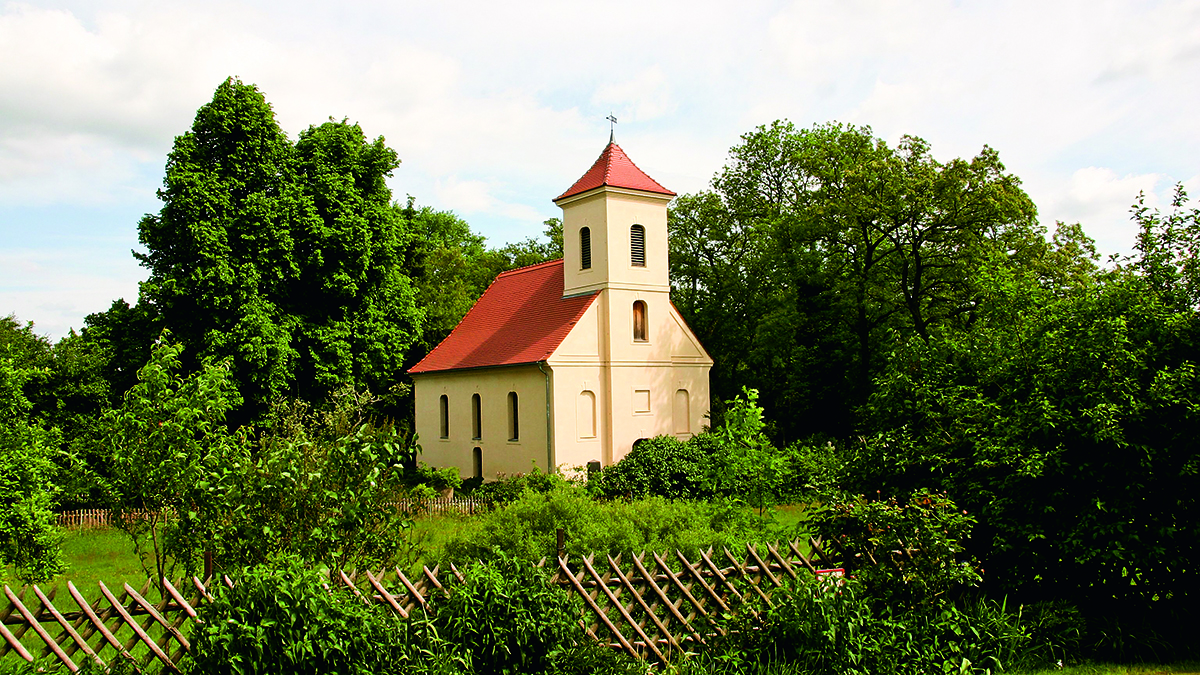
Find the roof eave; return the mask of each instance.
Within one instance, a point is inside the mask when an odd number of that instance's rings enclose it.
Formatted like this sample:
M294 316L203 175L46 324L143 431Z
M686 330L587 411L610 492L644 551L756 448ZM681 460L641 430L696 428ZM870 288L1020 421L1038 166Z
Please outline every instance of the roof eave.
M668 202L677 197L676 193L669 191L661 192L607 185L601 185L594 188L572 194L568 193L556 198L552 202L561 207L567 204L607 192L618 194L653 198Z

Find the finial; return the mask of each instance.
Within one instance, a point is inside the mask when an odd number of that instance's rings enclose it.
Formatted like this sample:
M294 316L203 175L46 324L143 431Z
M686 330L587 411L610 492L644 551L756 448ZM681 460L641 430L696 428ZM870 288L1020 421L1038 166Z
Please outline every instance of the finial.
M606 120L610 121L610 144L614 143L615 135L615 124L617 123L617 119L610 111L610 115L605 118Z

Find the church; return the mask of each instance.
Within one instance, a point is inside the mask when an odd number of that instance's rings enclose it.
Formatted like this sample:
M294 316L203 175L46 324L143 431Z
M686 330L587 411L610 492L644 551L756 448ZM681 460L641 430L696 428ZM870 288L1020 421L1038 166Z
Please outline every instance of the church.
M416 429L422 449L421 461L436 467L456 466L465 478L529 472L534 464L546 471L611 465L625 456L637 440L668 434L684 440L700 431L708 411L710 358L671 302L668 269L667 206L675 194L641 171L612 139L590 169L554 202L562 208L564 258L501 273L447 338L409 371L414 381Z

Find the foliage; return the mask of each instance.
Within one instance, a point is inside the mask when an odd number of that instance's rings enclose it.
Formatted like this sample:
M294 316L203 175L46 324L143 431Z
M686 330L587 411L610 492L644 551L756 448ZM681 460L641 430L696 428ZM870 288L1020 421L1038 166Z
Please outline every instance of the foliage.
M780 424L774 439L779 445L820 432L844 438L855 430L854 408L866 401L893 335L927 337L941 326L960 325L967 319L978 295L974 274L981 262L1000 255L1012 267L1032 267L1047 253L1032 203L990 147L969 160L936 161L924 140L905 136L895 148L875 137L870 128L830 124L801 130L782 120L744 135L708 191L679 197L670 213L672 300L714 358L712 385L715 400L729 400L747 384L759 387L765 409Z
M848 572L858 578L874 597L879 598L892 608L906 608L937 603L943 597L979 583L982 575L968 560L962 560L965 542L969 537L976 520L944 495L920 489L904 500L893 498L869 500L861 497L840 499L826 504L816 530L824 538L834 544L851 566Z
M759 605L754 614L744 610L725 626L726 632L698 660L712 673L748 672L751 668L778 664L792 668L787 672L850 674L883 673L985 673L1048 665L1076 653L1080 631L1039 632L1039 625L1055 621L1047 616L1056 612L1055 608L1010 606L1007 602L972 599L957 603L943 602L912 608L899 608L879 600L862 581L853 578L840 581L818 580L806 575L776 590L769 606ZM1061 612L1059 623L1070 622L1070 609Z
M460 672L468 670L449 651L428 621L418 618L405 623L383 604L363 603L335 585L333 590L326 589L327 577L296 557L286 556L243 570L233 588L221 588L213 601L202 608L192 633L192 658L187 661L187 673L219 674L284 673L308 674L329 673L362 674Z
M24 394L23 385L38 372L32 366L20 366L11 355L16 351L10 343L0 346L0 571L10 564L14 565L20 577L27 581L45 581L61 570L63 566L60 545L60 536L55 527L52 510L59 490L54 481L56 471L51 457L57 446L57 431L44 428L31 414L32 406Z
M637 442L629 453L614 465L606 468L588 485L591 490L608 497L644 498L652 495L672 499L705 499L714 495L706 468L707 455L703 446L705 435L698 435L684 442L672 436L659 436Z
M831 450L798 444L783 451L776 449L767 438L762 408L757 405L757 391L748 389L739 397L726 403L723 425L681 441L670 435L639 441L629 453L614 465L604 469L588 488L605 497L641 498L652 495L674 499L730 499L756 507L761 517L767 507L784 499L801 497L814 492L832 490L838 480L841 462Z
M231 370L246 403L237 418L253 419L265 411L270 401L285 392L309 401L321 401L340 383L386 391L402 370L403 356L419 335L422 314L402 262L409 235L385 181L399 161L381 138L369 143L358 125L332 121L305 130L294 145L276 123L272 109L257 88L231 78L218 87L211 102L199 108L191 130L175 139L159 198L165 203L161 211L141 219L138 237L149 253L136 255L151 274L142 287L142 302L153 305L163 323L185 346L183 357L190 370L208 358L231 359Z
M102 441L108 452L111 476L104 487L115 524L129 535L146 572L162 579L179 564L189 573L197 571L199 556L211 534L212 521L200 516L212 507L204 476L226 465L233 442L225 427L225 415L238 401L227 365L206 363L197 374L182 376L180 357L183 347L171 341L171 334L165 331L153 348L150 361L139 371L139 382L126 393L122 407L105 412L100 422Z
M405 490L415 453L409 436L390 422L366 417L362 408L372 397L358 397L351 391L335 397L327 410L315 412L303 402L277 407L272 415L272 430L259 436L252 453L247 451L251 441L245 437L235 461L209 467L199 486L208 496L200 517L213 525L211 546L218 566L233 568L262 563L284 552L333 569L376 568L410 562L415 553L409 539L413 514L395 504Z
M501 271L562 258L562 225L558 218L545 221L544 240L531 238L496 249L488 248L484 237L473 232L465 221L448 212L440 212L428 207L416 209L410 196L407 206L401 212L415 235L404 265L410 270L416 290L418 306L422 307L426 314L421 342L407 358L410 364L422 358L448 335Z
M445 543L443 551L430 551L430 559L460 563L476 559L486 559L501 554L530 561L553 556L556 548L556 530L561 527L565 532L567 554L572 556L634 553L646 550L680 550L689 556L709 546L739 548L747 541L765 536L765 523L736 504L675 501L654 497L631 501L598 502L590 497L584 488L564 483L545 491L526 489L517 499L490 512L467 520Z
M727 403L724 416L724 424L714 430L724 451L721 463L709 471L720 489L722 481L730 485L723 490L727 494L745 494L748 503L758 509L760 516L778 491L785 459L771 444L764 432L763 410L758 404L758 390L743 388L743 395Z
M978 516L982 528L972 549L994 573L988 579L995 592L1016 593L1021 599L1063 597L1099 615L1120 607L1127 617L1144 610L1159 614L1196 592L1200 580L1190 563L1197 556L1197 495L1200 463L1193 440L1200 431L1200 386L1194 374L1200 324L1194 311L1171 305L1140 277L1119 269L1109 273L1096 288L1065 296L1052 295L1018 279L997 277L995 298L973 333L907 344L897 355L872 404L871 415L881 431L857 464L862 481L898 491L920 483L942 489Z
M482 674L594 672L594 666L605 666L604 672L637 672L637 664L603 654L608 648L597 644L583 632L578 623L581 610L576 597L550 585L548 570L500 553L489 561L470 565L463 570L463 580L448 587L449 595L433 606L433 623L441 637L468 654L474 671Z
M571 480L558 473L548 473L540 469L536 462L532 462L530 471L525 473L517 473L510 475L499 474L496 481L480 482L472 487L469 494L473 497L497 505L509 503L519 498L528 490L544 493L560 487L574 484Z

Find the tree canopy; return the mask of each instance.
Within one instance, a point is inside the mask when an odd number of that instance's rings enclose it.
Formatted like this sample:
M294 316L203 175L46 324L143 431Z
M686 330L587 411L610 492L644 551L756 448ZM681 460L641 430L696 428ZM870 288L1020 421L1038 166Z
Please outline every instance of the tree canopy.
M406 351L420 336L423 313L402 261L411 236L384 180L400 162L381 137L369 142L358 125L333 121L307 128L293 144L279 127L269 104L257 88L231 78L218 87L212 101L199 109L191 130L177 138L168 159L160 213L145 216L139 225L139 238L149 251L138 258L151 272L141 296L185 347L184 357L192 370L205 358L229 358L249 416L261 414L270 400L286 393L319 402L341 382L386 390L400 373Z
M784 121L745 134L707 192L679 197L670 215L673 299L716 361L712 372L714 400L732 399L741 386L760 387L769 416L782 420L782 433L791 438L822 432L843 436L855 429L854 410L866 401L893 336L917 335L926 339L937 327L970 320L979 292L973 271L996 256L1010 265L1026 265L1046 248L1032 202L988 146L971 160L936 161L924 140L907 136L893 149L867 128L831 124L801 130Z

